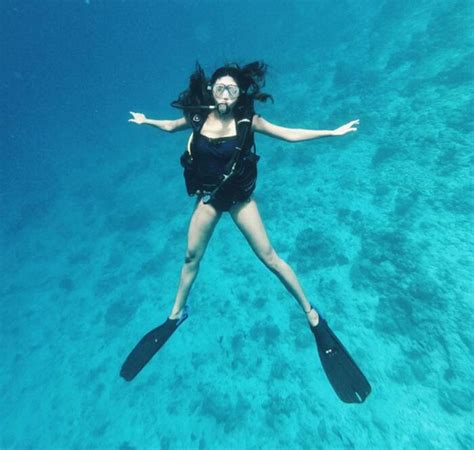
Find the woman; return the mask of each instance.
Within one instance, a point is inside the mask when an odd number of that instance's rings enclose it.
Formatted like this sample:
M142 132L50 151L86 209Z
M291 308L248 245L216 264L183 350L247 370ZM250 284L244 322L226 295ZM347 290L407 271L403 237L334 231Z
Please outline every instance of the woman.
M265 101L272 97L260 91L264 85L267 66L261 62L254 62L241 68L236 64L228 64L215 71L208 81L199 65L190 79L189 87L173 105L184 109L184 117L174 120L156 120L147 118L144 114L132 112L131 123L151 125L170 133L193 128L191 148L187 156L194 164L194 186L188 186L188 193L197 195L197 202L189 225L186 255L174 304L167 322L144 337L127 361L135 360L135 367L130 368L128 378L133 378L187 316L185 306L191 287L198 273L200 263L212 234L224 211L228 211L234 222L241 231L258 257L280 280L302 308L312 329L318 328L319 316L308 300L292 268L280 258L270 243L255 200L252 195L256 174L255 167L257 158L251 158L251 146L255 132L290 142L297 142L332 136L340 136L357 131L358 120L354 120L334 130L316 130L287 128L272 124L254 112L254 100ZM240 173L234 173L222 183L223 176L228 168L229 161L235 156L235 148L239 145L238 124L245 121L245 117L250 117L251 127L243 145L244 150L237 160L241 167ZM137 351L146 347L146 341L153 341L155 346L142 353L137 363ZM243 180L252 179L253 183L239 183L239 176L243 174Z

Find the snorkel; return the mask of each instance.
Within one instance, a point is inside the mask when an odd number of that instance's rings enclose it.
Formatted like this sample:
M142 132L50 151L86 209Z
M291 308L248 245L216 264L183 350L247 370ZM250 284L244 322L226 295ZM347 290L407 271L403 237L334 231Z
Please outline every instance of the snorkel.
M227 114L231 111L231 107L225 103L218 103L214 105L183 105L177 101L171 102L171 106L180 109L187 111L211 110L216 110L223 115Z
M213 109L217 109L218 112L223 115L227 114L231 111L231 107L228 104L224 103L219 103L212 108Z

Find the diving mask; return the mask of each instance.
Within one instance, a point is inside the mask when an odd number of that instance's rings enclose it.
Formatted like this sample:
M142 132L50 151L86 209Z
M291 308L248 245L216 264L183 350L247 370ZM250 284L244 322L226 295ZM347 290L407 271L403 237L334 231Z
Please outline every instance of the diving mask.
M226 89L227 91L230 99L234 99L238 97L240 93L240 88L236 85L232 84L228 85L220 84L214 84L212 87L212 91L215 97L219 98L223 96Z

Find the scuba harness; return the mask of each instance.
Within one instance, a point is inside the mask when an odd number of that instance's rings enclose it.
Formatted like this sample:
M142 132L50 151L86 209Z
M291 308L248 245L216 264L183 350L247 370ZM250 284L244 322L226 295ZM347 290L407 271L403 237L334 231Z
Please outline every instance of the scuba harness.
M251 132L253 110L246 111L236 120L237 142L233 153L218 181L212 185L207 184L200 178L196 161L192 154L193 136L201 131L210 109L216 109L223 113L228 112L226 104L211 105L187 106L181 105L177 102L173 102L172 106L182 109L191 114L188 115L193 131L188 140L187 148L179 159L183 168L187 191L189 195L201 195L205 204L210 203L225 185L232 185L234 192L235 201L242 201L249 197L255 188L257 175L257 163L260 157L256 154L252 130ZM201 110L207 110L203 115Z

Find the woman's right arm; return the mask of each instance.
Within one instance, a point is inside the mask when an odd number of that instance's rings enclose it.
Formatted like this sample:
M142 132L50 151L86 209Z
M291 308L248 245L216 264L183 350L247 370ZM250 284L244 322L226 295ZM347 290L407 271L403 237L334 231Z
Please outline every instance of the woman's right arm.
M130 122L140 124L152 125L164 131L171 132L179 131L190 128L189 124L185 117L179 119L173 120L160 120L148 119L143 113L130 112L134 118L128 120Z

